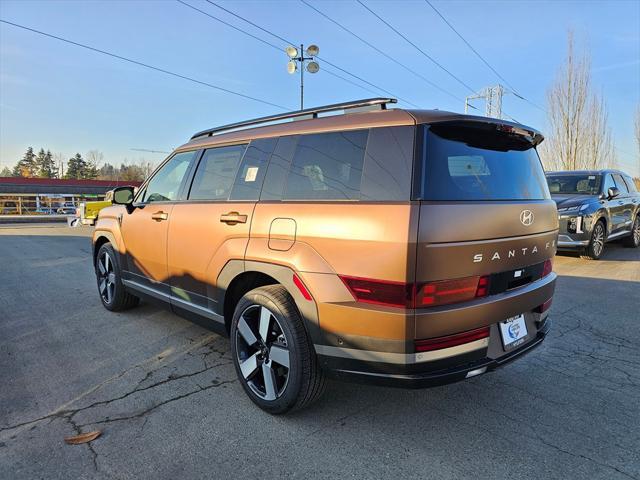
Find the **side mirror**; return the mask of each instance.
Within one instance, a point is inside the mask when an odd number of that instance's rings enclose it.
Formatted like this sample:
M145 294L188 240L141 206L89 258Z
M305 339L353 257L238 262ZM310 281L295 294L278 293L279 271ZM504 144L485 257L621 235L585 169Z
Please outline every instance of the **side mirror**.
M609 199L612 199L618 196L619 196L620 193L618 188L616 187L611 187L610 189L609 187L607 194Z
M130 206L132 205L134 196L134 187L128 186L124 186L122 187L118 187L113 190L113 198L112 202L115 204Z

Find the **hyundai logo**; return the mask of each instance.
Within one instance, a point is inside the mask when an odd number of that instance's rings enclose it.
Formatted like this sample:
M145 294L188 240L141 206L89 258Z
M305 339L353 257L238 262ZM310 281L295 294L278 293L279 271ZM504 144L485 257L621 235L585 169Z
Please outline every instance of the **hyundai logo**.
M534 220L534 215L532 211L530 210L523 210L520 214L520 219L521 223L525 226L529 226L533 224Z

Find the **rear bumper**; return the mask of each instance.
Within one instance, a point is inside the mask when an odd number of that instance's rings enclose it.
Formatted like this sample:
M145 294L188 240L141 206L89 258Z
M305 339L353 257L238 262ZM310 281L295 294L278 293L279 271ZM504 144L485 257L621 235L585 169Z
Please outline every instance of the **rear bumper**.
M550 319L543 315L541 320L535 320L537 330L526 343L516 349L498 356L493 355L497 348L496 343L500 341L497 324L491 327L491 336L487 347L419 365L414 364L398 366L381 362L369 361L351 358L341 358L319 354L320 361L327 374L336 379L368 384L414 389L432 387L456 382L494 370L528 353L543 342L550 328ZM532 325L528 319L527 324Z

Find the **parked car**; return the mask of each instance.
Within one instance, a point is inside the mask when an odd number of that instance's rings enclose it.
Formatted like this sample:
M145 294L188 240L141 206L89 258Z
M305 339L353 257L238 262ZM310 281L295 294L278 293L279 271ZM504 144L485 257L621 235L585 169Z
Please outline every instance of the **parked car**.
M59 214L63 214L67 215L76 213L76 207L74 203L72 202L64 202L56 208L56 213Z
M559 229L558 248L562 250L578 250L584 258L598 260L602 255L607 241L622 239L624 246L636 248L640 245L640 195L631 177L623 172L616 170L594 170L592 171L566 171L548 172L546 176L551 195L558 207Z
M431 386L474 377L522 355L542 342L550 326L548 315L556 279L552 266L558 231L557 215L535 147L543 137L531 128L500 120L439 111L387 109L394 99L372 99L299 111L200 131L165 160L136 193L130 186L114 189L114 206L101 210L93 235L94 261L99 295L105 308L116 311L137 305L139 297L161 301L178 314L204 322L231 338L231 354L241 384L252 401L268 412L279 413L305 406L321 394L326 376L411 388ZM320 117L322 113L340 110L345 114Z
M113 191L111 190L106 192L105 199L101 201L81 202L75 212L77 220L72 226L76 226L78 223L84 225L94 225L98 217L99 213L102 209L112 205Z

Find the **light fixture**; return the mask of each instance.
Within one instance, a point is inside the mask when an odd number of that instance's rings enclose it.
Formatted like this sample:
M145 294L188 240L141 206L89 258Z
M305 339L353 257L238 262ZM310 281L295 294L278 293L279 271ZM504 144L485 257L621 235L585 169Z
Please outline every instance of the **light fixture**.
M313 74L318 72L320 68L318 63L314 61L310 61L312 62L307 63L306 68L308 72Z
M287 65L287 72L290 74L294 74L297 70L297 62L293 60L290 60Z
M309 56L313 57L318 55L319 53L319 47L316 45L311 44L306 50L306 54Z
M287 55L292 59L298 56L298 49L292 46L288 46L285 50Z

